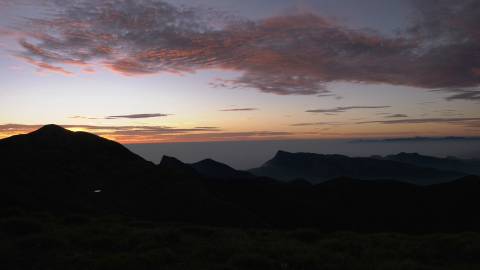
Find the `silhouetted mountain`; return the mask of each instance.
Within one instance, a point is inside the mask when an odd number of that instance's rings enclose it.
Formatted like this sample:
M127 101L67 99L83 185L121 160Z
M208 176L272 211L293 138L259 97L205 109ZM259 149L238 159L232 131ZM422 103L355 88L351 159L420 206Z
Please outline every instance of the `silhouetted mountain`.
M289 182L290 184L300 186L310 186L314 185L310 182L304 179L300 178L296 179L295 179Z
M249 178L254 177L250 173L243 171L236 170L229 166L211 159L206 159L190 165L198 172L204 176L208 177L217 178L229 178L233 179L238 178Z
M286 181L298 178L303 178L315 183L319 183L333 178L342 177L348 177L366 180L371 179L392 179L424 185L448 181L466 175L465 173L427 168L390 160L385 160L374 158L366 158L360 157L356 158L339 155L327 155L307 153L290 153L283 151L278 151L274 158L268 161L261 167L249 170L252 174L260 176L266 176Z
M316 227L322 230L395 231L423 232L444 231L479 230L480 220L477 208L480 203L480 179L476 176L465 177L453 182L427 186L420 186L379 177L390 171L390 175L427 177L445 172L387 160L349 158L337 155L291 154L281 151L267 166L287 168L292 175L302 170L316 177L319 169L326 170L320 176L334 176L341 172L351 172L355 175L379 179L366 181L343 177L330 180L315 185L298 178L292 182L279 181L266 177L257 177L239 172L220 163L209 160L189 165L166 155L157 167L132 153L119 144L88 133L68 131L57 126L47 126L32 133L0 140L1 163L0 202L1 209L17 208L50 212L60 215L79 213L98 215L116 215L168 222L183 222L191 224L203 224L283 228L300 227ZM365 173L369 170L376 170L383 173Z
M152 163L146 161L120 144L86 132L73 132L54 125L47 125L29 134L14 136L0 141L0 166L5 167L5 172L18 178L32 178L41 177L60 178L65 181L72 177L80 177L94 185L100 185L107 180L104 176L122 176L136 173L153 167ZM43 179L47 183L50 179Z
M163 171L164 172L168 172L169 175L175 177L180 177L184 178L187 177L193 178L197 178L200 176L196 170L189 165L173 157L167 156L163 156L163 157L159 165L157 166L159 170Z
M49 125L29 134L14 136L0 141L0 168L3 173L0 183L0 205L18 205L23 207L45 209L59 213L67 213L76 211L101 214L125 214L159 220L221 224L255 224L249 212L211 196L203 183L201 176L191 166L171 157L165 156L157 166L132 153L120 144L86 132L73 132L54 125Z
M135 185L148 170L153 170L153 164L132 153L120 144L86 132L73 132L54 125L47 125L29 134L14 136L0 141L0 168L2 172L2 177L0 182L2 199L13 201L35 207L46 207L62 211L68 211L73 208L80 209L98 209L97 204L102 204L105 209L117 208L122 201L121 197L128 193L136 192L140 185Z
M103 169L107 166L118 169L134 167L144 167L152 165L120 144L97 136L86 132L74 132L67 130L55 125L47 125L27 135L19 135L0 140L0 149L3 155L2 161L11 163L20 161L29 163L28 166L38 166L46 161L51 162L48 167L72 165L86 166L85 169L95 164L96 170Z
M448 136L446 137L409 137L399 138L377 139L359 139L353 140L350 142L357 143L364 143L393 142L418 142L439 141L476 141L480 140L480 137L474 137L476 136L471 137L453 136Z
M436 157L427 156L416 153L402 153L404 152L398 154L385 156L384 158L379 158L382 159L396 161L410 164L418 166L433 168L441 170L446 170L457 171L466 173L471 174L480 174L480 160L472 159L461 159L453 157L440 158Z

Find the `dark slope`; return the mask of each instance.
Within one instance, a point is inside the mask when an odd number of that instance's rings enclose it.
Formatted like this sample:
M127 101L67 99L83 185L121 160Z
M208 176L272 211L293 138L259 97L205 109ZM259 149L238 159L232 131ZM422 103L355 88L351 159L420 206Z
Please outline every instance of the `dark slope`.
M121 197L128 192L136 192L139 186L133 184L143 178L147 171L153 169L154 165L131 152L118 143L84 132L73 132L54 125L49 125L29 134L14 136L0 141L0 168L2 172L2 177L0 183L2 193L6 193L1 199L14 201L34 207L47 207L60 211L68 211L72 208L84 210L98 209L99 204L109 211L117 206L122 201Z
M321 182L338 177L348 177L360 179L395 179L422 185L438 183L452 180L465 175L464 173L449 171L445 171L429 168L421 167L401 162L371 158L354 158L341 155L326 155L307 153L291 153L280 151L270 160L260 167L250 170L251 173L260 176L266 176L286 181L298 178L303 178L315 183Z
M188 222L224 224L254 224L250 213L210 196L203 183L199 174L191 167L171 157L165 157L158 166L146 161L134 154L118 143L85 132L73 132L54 125L49 125L29 134L14 136L0 141L0 168L3 174L0 181L0 205L5 206L18 206L53 211L58 213L83 212L101 214L123 214L159 220Z
M63 169L64 166L82 166L85 168L95 167L94 169L105 170L111 168L119 169L132 168L136 169L152 165L120 144L97 136L86 132L73 132L56 125L47 125L29 134L15 136L0 140L0 150L2 154L1 159L2 163L12 163L27 162L29 167L42 167L42 165L49 165L45 167L61 166L60 168L56 167L56 169Z
M220 199L210 192L202 176L188 164L184 163L173 157L164 156L161 161L155 168L153 172L146 178L145 190L138 199L144 206L136 209L133 214L137 215L140 214L144 217L156 220L202 224L246 226L257 226L261 223L261 219L255 216L255 214L243 208Z
M465 177L453 182L429 186L420 186L388 180L375 180L365 181L348 178L339 178L315 185L310 185L301 180L286 182L277 181L271 178L250 176L242 178L227 168L212 162L210 177L200 173L191 166L171 157L166 157L156 166L131 153L119 144L87 133L67 131L56 126L48 126L33 133L0 140L2 178L0 182L0 213L6 209L17 208L45 211L63 215L78 213L98 215L117 215L161 221L236 226L255 226L279 228L306 227L316 227L323 230L394 231L420 232L480 230L480 216L477 211L480 204L479 178L475 176ZM286 163L297 168L305 166L298 162ZM391 160L374 164L392 164ZM413 166L401 163L406 169ZM333 156L343 161L344 156ZM216 174L214 168L223 168Z
M217 178L229 178L233 179L240 178L249 178L254 177L250 173L243 171L236 170L229 166L211 159L207 159L191 164L191 165L196 171L204 176L208 177Z
M178 178L199 178L200 174L193 168L189 165L173 157L167 156L163 156L162 161L158 164L157 168L158 170L167 174L166 176Z
M440 158L436 157L427 156L416 153L398 153L400 154L386 156L382 159L388 160L406 163L418 166L433 168L441 170L447 170L463 172L471 174L480 174L480 160L472 159L461 159L453 157Z
M365 181L346 178L340 178L312 186L303 186L285 182L279 182L259 179L240 181L229 181L209 180L209 191L234 204L239 205L257 214L267 224L273 227L287 228L306 227L314 227L329 231L346 230L375 232L382 231L429 232L444 231L478 231L480 227L480 215L477 210L480 203L480 177L472 176L452 182L431 186L419 186L406 183L387 180Z

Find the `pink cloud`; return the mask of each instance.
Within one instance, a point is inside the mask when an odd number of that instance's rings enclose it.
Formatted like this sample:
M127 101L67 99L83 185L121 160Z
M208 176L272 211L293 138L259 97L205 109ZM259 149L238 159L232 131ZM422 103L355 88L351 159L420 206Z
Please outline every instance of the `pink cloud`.
M458 1L428 0L414 1L419 15L398 37L386 36L371 30L360 30L352 29L314 14L306 13L287 16L278 16L259 21L239 20L224 20L222 27L212 28L204 14L195 9L179 8L160 0L131 1L119 0L113 5L103 2L87 0L80 3L60 2L58 12L52 19L28 19L25 33L32 41L20 40L24 56L34 60L39 67L62 72L54 64L83 65L101 62L111 71L128 76L150 75L165 72L182 74L204 69L215 69L237 71L243 74L238 78L213 82L217 87L253 88L263 92L284 95L328 94L327 84L333 82L383 83L432 89L475 87L480 85L479 67L480 61L478 57L472 57L480 52L480 36L478 32L480 6L473 0Z

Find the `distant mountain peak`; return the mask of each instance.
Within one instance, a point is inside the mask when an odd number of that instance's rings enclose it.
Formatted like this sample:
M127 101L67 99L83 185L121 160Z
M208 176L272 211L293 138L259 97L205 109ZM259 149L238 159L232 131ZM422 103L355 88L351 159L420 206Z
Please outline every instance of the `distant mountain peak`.
M36 134L47 135L51 136L52 135L61 135L73 133L73 132L62 127L58 125L53 124L49 124L42 127L31 133L32 134Z
M251 174L243 171L239 171L223 163L214 160L209 158L208 158L192 164L191 165L196 171L205 176L217 178L250 178Z
M210 158L205 158L207 159L204 159L198 162L198 163L213 164L220 164L220 162L218 162Z
M172 166L176 167L179 166L183 166L186 164L175 158L170 156L164 155L159 165L160 166L164 166L168 167Z
M277 152L275 156L276 157L278 156L291 155L292 153L282 150L281 150L277 151Z
M279 150L271 160L271 161L274 160L282 160L290 157L295 154L286 151L280 150Z
M161 161L158 165L158 167L162 168L175 169L185 169L189 171L193 170L189 165L185 163L174 157L164 155Z
M401 152L396 155L398 156L421 156L419 153L413 152L412 153L406 152Z
M272 160L280 159L285 158L293 158L298 159L299 157L308 158L316 157L317 158L349 158L348 156L337 154L321 154L317 153L301 152L289 152L281 150L279 150L273 158Z
M210 158L206 158L208 159L204 159L194 164L196 164L206 166L218 167L227 168L227 167L233 170L234 169L225 164L214 160Z
M173 175L183 177L197 176L199 174L188 164L184 163L176 158L170 156L164 155L161 161L158 165L157 168L170 175L171 176Z
M358 179L374 180L379 179L399 179L406 182L416 183L421 185L447 181L465 175L465 173L452 167L437 169L435 167L419 166L416 164L422 164L429 163L432 158L414 153L404 153L384 158L376 158L350 157L336 154L294 153L290 153L283 151L278 151L274 157L258 168L251 169L250 172L257 176L264 176L287 181L298 178L302 178L315 183L342 176Z
M459 160L461 161L458 157L452 156L448 156L444 158L443 157L439 157L424 155L414 152L408 153L410 152L399 152L401 153L384 156L386 157L384 158L391 159L397 158L406 159L418 159L433 160L437 160L452 161Z

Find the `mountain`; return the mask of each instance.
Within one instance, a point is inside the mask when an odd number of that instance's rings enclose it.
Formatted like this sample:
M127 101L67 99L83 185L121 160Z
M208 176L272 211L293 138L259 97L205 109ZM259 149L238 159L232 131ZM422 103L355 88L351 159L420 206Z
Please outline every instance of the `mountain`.
M249 178L254 177L250 173L243 171L236 170L229 166L211 159L206 159L190 165L199 173L207 177L218 178L228 178L232 179L245 178Z
M298 176L292 181L278 181L270 177L256 176L235 170L223 164L210 160L188 165L173 157L164 156L160 164L155 165L130 152L120 144L88 133L69 131L57 126L50 125L31 133L0 140L0 169L2 173L0 180L0 218L6 213L12 212L50 214L62 217L76 214L98 216L119 216L124 218L157 221L171 223L204 224L220 226L279 228L313 227L326 231L344 230L422 232L480 230L480 218L477 209L480 204L480 178L476 176L463 177L451 182L426 186L422 186L381 178L367 181L346 177L340 177L317 184L307 183ZM325 170L328 177L337 175L339 171L361 176L402 175L410 176L420 172L422 177L443 173L450 177L450 173L388 160L359 159L336 155L294 154L279 152L269 165L289 169L292 175L304 169L307 175L316 175L319 168ZM367 174L368 170L375 170L383 173Z
M161 161L157 166L157 167L160 171L167 172L169 176L179 178L197 178L200 176L198 172L191 166L173 157L167 156L163 156L162 160Z
M74 132L55 125L47 125L29 134L19 135L0 140L0 168L2 175L0 182L1 187L0 191L1 199L36 207L45 207L62 211L68 211L73 208L86 210L97 209L97 204L102 204L103 209L117 208L118 203L122 204L121 198L124 194L137 192L138 188L132 184L141 180L146 172L154 168L153 164L134 154L120 144L86 132Z
M423 167L433 168L441 170L447 170L463 172L470 174L480 174L480 160L476 159L460 159L455 157L451 157L441 158L422 155L415 153L405 153L404 152L394 155L389 155L382 158L381 159L396 161Z
M110 166L119 169L127 167L143 167L152 165L120 144L86 132L74 132L55 125L47 125L29 134L19 135L0 140L0 149L2 153L2 163L5 162L13 163L21 161L30 163L29 165L39 166L43 163L48 163L49 167L56 166L61 166L74 163L78 163L78 165L87 165L100 163L104 166ZM104 169L104 167L96 168L97 169ZM122 164L121 168L117 167Z
M93 183L99 184L108 176L124 176L153 167L153 164L136 155L120 144L86 132L74 132L55 125L47 125L29 134L19 135L0 140L0 166L7 169L4 171L17 177L43 177L48 176L54 178L68 178L82 175Z
M375 158L351 157L340 155L327 155L308 153L290 153L283 151L278 151L274 157L259 168L248 170L253 174L259 176L265 176L286 181L299 178L303 178L314 183L319 183L331 179L339 177L348 177L367 180L370 179L394 179L423 185L443 182L452 180L466 175L466 173L428 168L402 162Z
M75 212L98 214L118 214L158 220L215 224L256 224L251 213L239 207L217 199L209 193L200 175L191 166L171 157L165 156L157 166L133 153L119 143L88 133L70 131L55 125L47 125L29 134L19 135L0 140L0 169L2 173L0 180L0 207L18 207L50 211L59 214L65 214Z

